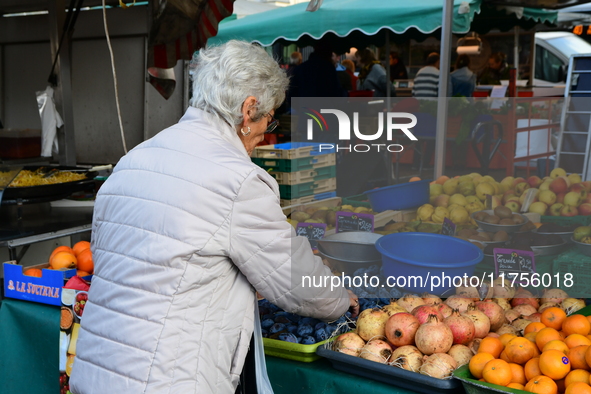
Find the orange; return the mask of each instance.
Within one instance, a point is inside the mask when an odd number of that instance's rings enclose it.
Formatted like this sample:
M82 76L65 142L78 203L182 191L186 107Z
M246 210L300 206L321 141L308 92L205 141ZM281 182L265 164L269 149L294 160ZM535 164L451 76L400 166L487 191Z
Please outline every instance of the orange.
M416 177L412 177L409 179L409 183L410 182L420 181L421 179L420 177L414 176Z
M506 346L509 341L514 338L517 337L515 334L505 333L506 334L502 334L499 338L503 346Z
M570 348L583 345L591 345L591 340L585 336L580 334L571 334L564 340L565 344Z
M524 390L524 385L517 383L510 383L510 384L505 387L521 390Z
M537 376L542 374L539 368L539 358L533 358L527 362L524 367L524 372L525 376L528 381Z
M509 341L505 349L508 359L512 362L522 365L534 357L536 354L533 343L527 339L522 337L517 337Z
M553 328L557 330L561 330L562 324L566 318L566 313L561 309L557 307L552 307L545 309L542 313L540 321L547 327Z
M499 358L500 359L505 361L509 363L512 361L507 357L507 354L505 350L503 350L500 355Z
M59 246L53 250L49 257L48 262L51 263L52 257L56 254L63 251L68 252L74 255L76 254L74 252L70 247L66 246Z
M478 353L470 359L469 365L469 369L472 375L477 379L479 379L483 377L482 373L485 366L488 362L495 358L489 353Z
M569 347L563 341L559 340L553 340L549 342L543 347L542 352L544 352L551 349L558 350L562 352L566 355L568 353Z
M42 269L30 268L26 270L25 270L23 274L27 276L38 277L42 277Z
M446 181L450 179L448 176L443 175L439 177L436 181L436 183L441 184L439 185L443 185Z
M582 382L576 382L566 387L566 389L565 394L591 394L591 387L589 384Z
M591 325L591 315L585 317L587 318L587 319L590 323Z
M91 275L90 273L83 271L78 269L76 275L80 277L85 277Z
M586 350L590 347L586 345L581 345L571 348L567 354L571 363L572 369L583 369L588 370L590 369L585 359Z
M546 327L543 323L539 322L533 322L526 326L526 327L523 332L524 336L529 333L534 332L534 333L537 332Z
M546 327L539 331L536 336L536 344L539 350L542 350L545 344L553 340L561 340L561 337L559 333L556 329L550 327Z
M588 366L591 367L591 346L589 346L586 351L585 354L585 360Z
M77 259L72 253L62 251L55 254L52 258L50 262L50 269L72 268L76 268Z
M75 255L77 256L83 251L90 248L90 242L86 241L79 241L72 247L72 251L73 250Z
M503 344L499 338L486 337L481 340L478 350L478 353L487 353L491 354L495 358L499 358L500 355L504 348Z
M486 382L499 385L501 386L505 386L511 383L512 377L512 372L511 368L508 363L499 359L495 359L488 362L485 366L482 372L483 377Z
M526 334L525 333L524 337L529 340L533 343L534 343L535 345L536 341L537 332L531 332ZM537 348L537 345L536 346Z
M556 380L564 378L570 372L571 368L570 360L568 358L563 352L556 350L548 350L543 352L540 356L539 364L541 372L552 379Z
M567 336L574 334L579 334L584 336L588 335L591 329L591 324L585 316L576 314L567 317L562 324L562 331L564 331Z
M591 374L588 371L580 369L575 369L568 373L565 379L565 387L567 387L571 384L575 382L580 382L589 383L589 378Z
M558 388L555 382L550 378L546 376L540 375L531 379L525 386L525 391L528 391L532 393L543 394L557 394Z
M92 257L92 253L90 249L84 249L77 257L77 267L81 270L89 273L92 274L94 270L94 265Z
M524 386L527 381L525 375L524 369L525 368L520 365L515 363L509 363L510 369L511 367L512 377L511 382L514 383L518 383Z

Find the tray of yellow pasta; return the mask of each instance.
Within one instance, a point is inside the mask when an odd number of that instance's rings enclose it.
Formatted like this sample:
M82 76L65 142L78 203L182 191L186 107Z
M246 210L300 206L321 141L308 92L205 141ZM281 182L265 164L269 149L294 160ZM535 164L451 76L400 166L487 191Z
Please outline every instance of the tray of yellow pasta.
M6 189L4 193L3 204L9 204L17 202L19 199L23 202L49 201L63 198L75 192L90 188L94 183L94 178L98 173L95 171L90 171L78 172L84 168L69 166L25 166L13 180ZM54 170L50 176L44 177L50 170Z

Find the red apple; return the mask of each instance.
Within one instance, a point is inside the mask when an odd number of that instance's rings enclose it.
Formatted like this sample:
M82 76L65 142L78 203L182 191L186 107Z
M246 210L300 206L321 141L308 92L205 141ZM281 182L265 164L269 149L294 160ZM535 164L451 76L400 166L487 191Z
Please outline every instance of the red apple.
M550 190L557 194L562 193L566 193L568 190L569 185L568 183L568 179L565 177L556 177L550 184Z
M513 180L513 186L515 186L520 183L525 182L527 181L522 177L518 177Z
M568 205L565 205L561 210L560 212L561 216L566 217L578 216L578 211L576 207Z
M505 191L502 198L502 202L505 203L507 202L510 197L514 197L516 196L514 190L510 189L512 190L509 190Z
M591 203L583 203L578 207L578 211L579 215L582 215L587 216L591 215Z
M581 198L584 199L585 199L588 193L586 186L581 183L578 183L571 185L569 189L570 192L577 192L581 194Z
M586 198L582 200L581 204L586 203L591 203L591 193L587 194Z
M530 186L532 188L536 188L543 182L542 179L537 176L530 176L527 180L527 182Z
M565 204L560 203L556 203L552 205L551 205L548 211L548 214L551 216L561 216L561 210L563 209L564 205Z
M434 199L433 205L436 207L446 207L450 204L449 203L450 196L449 196L445 194L441 194Z
M517 196L521 196L526 190L530 188L530 185L526 182L522 182L514 186L515 193Z
M512 212L516 213L520 211L521 205L518 201L510 201L505 204L505 207L509 208Z
M587 192L590 193L591 193L591 181L583 181L585 182L581 182L586 188Z

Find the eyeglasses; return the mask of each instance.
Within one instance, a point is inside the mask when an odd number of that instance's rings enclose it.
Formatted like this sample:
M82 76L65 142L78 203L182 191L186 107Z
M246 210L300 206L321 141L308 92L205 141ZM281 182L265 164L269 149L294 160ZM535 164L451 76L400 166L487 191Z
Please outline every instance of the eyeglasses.
M269 116L270 118L270 120L267 125L267 128L264 134L271 133L279 126L279 121L273 117L274 116L269 113L264 116Z

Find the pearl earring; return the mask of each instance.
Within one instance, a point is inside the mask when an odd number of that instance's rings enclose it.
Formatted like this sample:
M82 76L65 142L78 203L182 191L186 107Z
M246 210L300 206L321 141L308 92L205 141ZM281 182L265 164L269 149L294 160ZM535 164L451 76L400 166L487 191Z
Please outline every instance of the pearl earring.
M241 128L240 131L241 132L243 136L249 136L251 134L251 130L250 127L247 127L247 132L244 131L244 128Z

